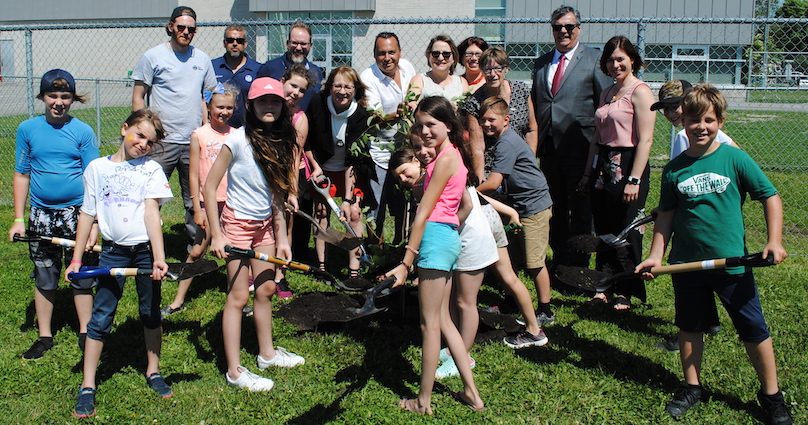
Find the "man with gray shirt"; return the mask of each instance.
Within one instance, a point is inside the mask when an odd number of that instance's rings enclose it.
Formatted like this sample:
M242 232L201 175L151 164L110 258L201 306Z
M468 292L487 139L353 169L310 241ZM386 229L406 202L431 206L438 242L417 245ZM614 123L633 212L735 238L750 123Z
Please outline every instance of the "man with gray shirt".
M202 94L205 88L214 87L217 83L210 57L202 51L190 46L196 31L196 14L190 7L178 6L173 11L165 29L170 38L168 42L155 46L144 53L133 70L132 78L135 82L132 97L132 110L135 111L148 106L159 115L167 134L162 148L157 150L151 157L160 163L168 179L175 169L178 169L184 204L186 211L186 230L192 240L196 230L194 223L189 182L189 148L191 132L207 121L207 113Z
M601 91L612 84L611 79L599 70L600 52L579 43L581 31L579 11L569 6L561 6L552 13L551 24L555 48L535 61L533 73L533 105L539 128L538 154L542 171L546 177L553 203L552 216L550 224L550 245L553 251L553 263L586 267L589 261L589 255L570 252L567 248L567 240L572 236L592 233L592 214L588 192L576 190L585 168L589 145L595 135L594 113L599 104Z

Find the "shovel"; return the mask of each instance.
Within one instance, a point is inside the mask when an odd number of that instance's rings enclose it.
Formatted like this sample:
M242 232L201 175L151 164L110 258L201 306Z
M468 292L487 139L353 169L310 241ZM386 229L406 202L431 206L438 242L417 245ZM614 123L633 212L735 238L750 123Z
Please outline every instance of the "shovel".
M72 240L56 237L36 235L27 236L16 234L12 236L14 242L38 242L42 241L49 242L53 244L68 248L75 248L76 242ZM97 253L101 252L101 245L94 245L92 251Z
M388 308L377 308L375 304L376 297L383 291L391 287L395 283L396 279L393 275L384 280L376 286L366 291L365 296L365 300L361 308L357 308L351 309L355 316L349 320L356 319L377 313L378 312L386 310Z
M294 212L299 216L310 222L313 225L315 237L325 242L347 251L350 251L358 247L362 244L362 240L331 228L322 228L319 224L312 216L300 210Z
M183 280L211 272L216 270L220 267L215 261L208 259L201 259L191 263L168 263L169 269L164 278L168 280ZM89 266L82 266L78 272L72 272L68 274L68 278L72 281L89 278L93 278L105 276L128 276L151 275L154 269L138 268L116 268Z
M337 215L339 219L353 237L359 238L359 237L346 219L342 217L342 213L339 207L333 199L329 192L329 188L331 187L331 180L326 176L322 176L319 182L311 181L315 189L326 201L330 207ZM360 249L360 260L363 264L372 265L371 259L364 245L360 243L359 247Z
M649 215L639 218L632 222L617 235L609 234L597 236L587 235L577 235L572 237L567 241L567 245L571 250L581 253L592 253L605 248L618 248L627 246L629 244L626 239L629 233L636 228L642 225L652 222L656 219L656 210Z
M288 267L288 268L326 280L333 285L335 289L348 292L357 292L355 288L352 288L346 285L330 273L308 265L290 260L283 259L271 256L264 253L257 252L251 249L243 249L234 247L227 245L225 251L233 256L245 258L252 258Z
M620 280L642 276L631 271L614 274L578 267L560 265L556 267L555 274L560 281L570 286L590 292L604 292ZM655 276L695 271L719 269L738 266L757 267L771 266L775 264L773 256L763 258L761 253L755 253L744 256L698 261L655 267L642 271L651 273Z

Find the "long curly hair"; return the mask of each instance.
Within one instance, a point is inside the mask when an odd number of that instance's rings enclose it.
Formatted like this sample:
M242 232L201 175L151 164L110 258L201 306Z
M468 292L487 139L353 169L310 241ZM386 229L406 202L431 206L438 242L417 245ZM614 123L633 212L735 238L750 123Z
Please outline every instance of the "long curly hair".
M287 193L297 194L297 187L292 184L294 175L298 172L294 162L296 145L296 132L291 120L290 110L283 99L279 98L282 105L281 113L273 123L268 124L259 120L254 111L254 105L255 99L248 102L248 111L246 118L245 132L253 151L254 158L261 168L268 184L277 195L283 195Z

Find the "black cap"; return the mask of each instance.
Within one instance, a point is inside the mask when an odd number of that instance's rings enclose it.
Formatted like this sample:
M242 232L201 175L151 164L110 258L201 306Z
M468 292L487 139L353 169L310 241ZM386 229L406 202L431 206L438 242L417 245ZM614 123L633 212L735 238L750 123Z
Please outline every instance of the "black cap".
M177 17L184 16L189 16L196 20L196 15L195 11L191 8L186 6L178 6L173 9L170 19L170 22L174 22Z
M658 101L651 105L650 109L653 111L669 107L678 107L686 94L692 89L692 85L687 80L670 80L662 85L659 90Z
M47 92L66 91L75 94L76 92L75 83L75 79L69 72L62 69L53 69L48 71L42 76L40 84L40 91L39 96L43 96ZM55 82L60 79L65 81L67 85L67 88L54 86Z

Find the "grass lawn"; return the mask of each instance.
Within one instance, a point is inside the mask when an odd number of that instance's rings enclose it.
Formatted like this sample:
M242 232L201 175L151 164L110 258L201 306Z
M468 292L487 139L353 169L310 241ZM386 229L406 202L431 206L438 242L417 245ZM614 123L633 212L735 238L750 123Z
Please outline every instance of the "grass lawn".
M587 306L585 297L554 292L557 323L547 328L548 346L514 352L497 341L475 346L472 353L478 364L473 373L488 409L477 415L451 398L451 392L463 389L458 377L437 383L433 400L435 418L422 419L398 410L397 399L415 394L420 366L420 336L414 291L391 302L391 311L342 326L321 327L317 332L300 332L282 318L275 317L274 342L306 357L306 365L292 370L270 370L260 373L276 380L275 390L264 394L253 394L225 386L221 333L221 308L225 299L223 274L217 272L194 283L185 309L165 322L162 371L175 391L174 399L161 400L146 386L143 376L145 358L135 292L129 283L99 368L98 423L223 423L425 423L674 424L663 408L680 379L678 355L655 348L657 342L674 332L670 280L664 277L648 285L650 305L619 314L607 309ZM55 316L55 346L41 361L26 361L18 357L37 337L33 314L31 268L25 245L5 242L5 259L0 266L0 326L1 408L8 423L73 423L70 417L81 376L71 299L68 290L59 291ZM803 283L808 279L808 259L800 255L779 266L756 272L763 304L774 338L781 381L797 423L808 423L808 361L803 344L808 338L808 318L799 312L808 309ZM722 332L708 339L703 375L713 400L689 413L683 423L718 423L751 424L760 420L755 398L758 382L728 319L722 309ZM167 247L174 260L181 260L184 243L177 233L180 211L173 205L164 212ZM257 350L251 319L244 321L242 363L256 371L253 360ZM290 272L290 281L297 293L330 290L323 284ZM480 298L482 305L503 305L501 291L485 286ZM175 284L163 282L163 300L174 296ZM3 206L0 216L11 217L11 211Z
M795 88L785 89L787 90L749 90L748 102L777 103L808 103L808 90Z

